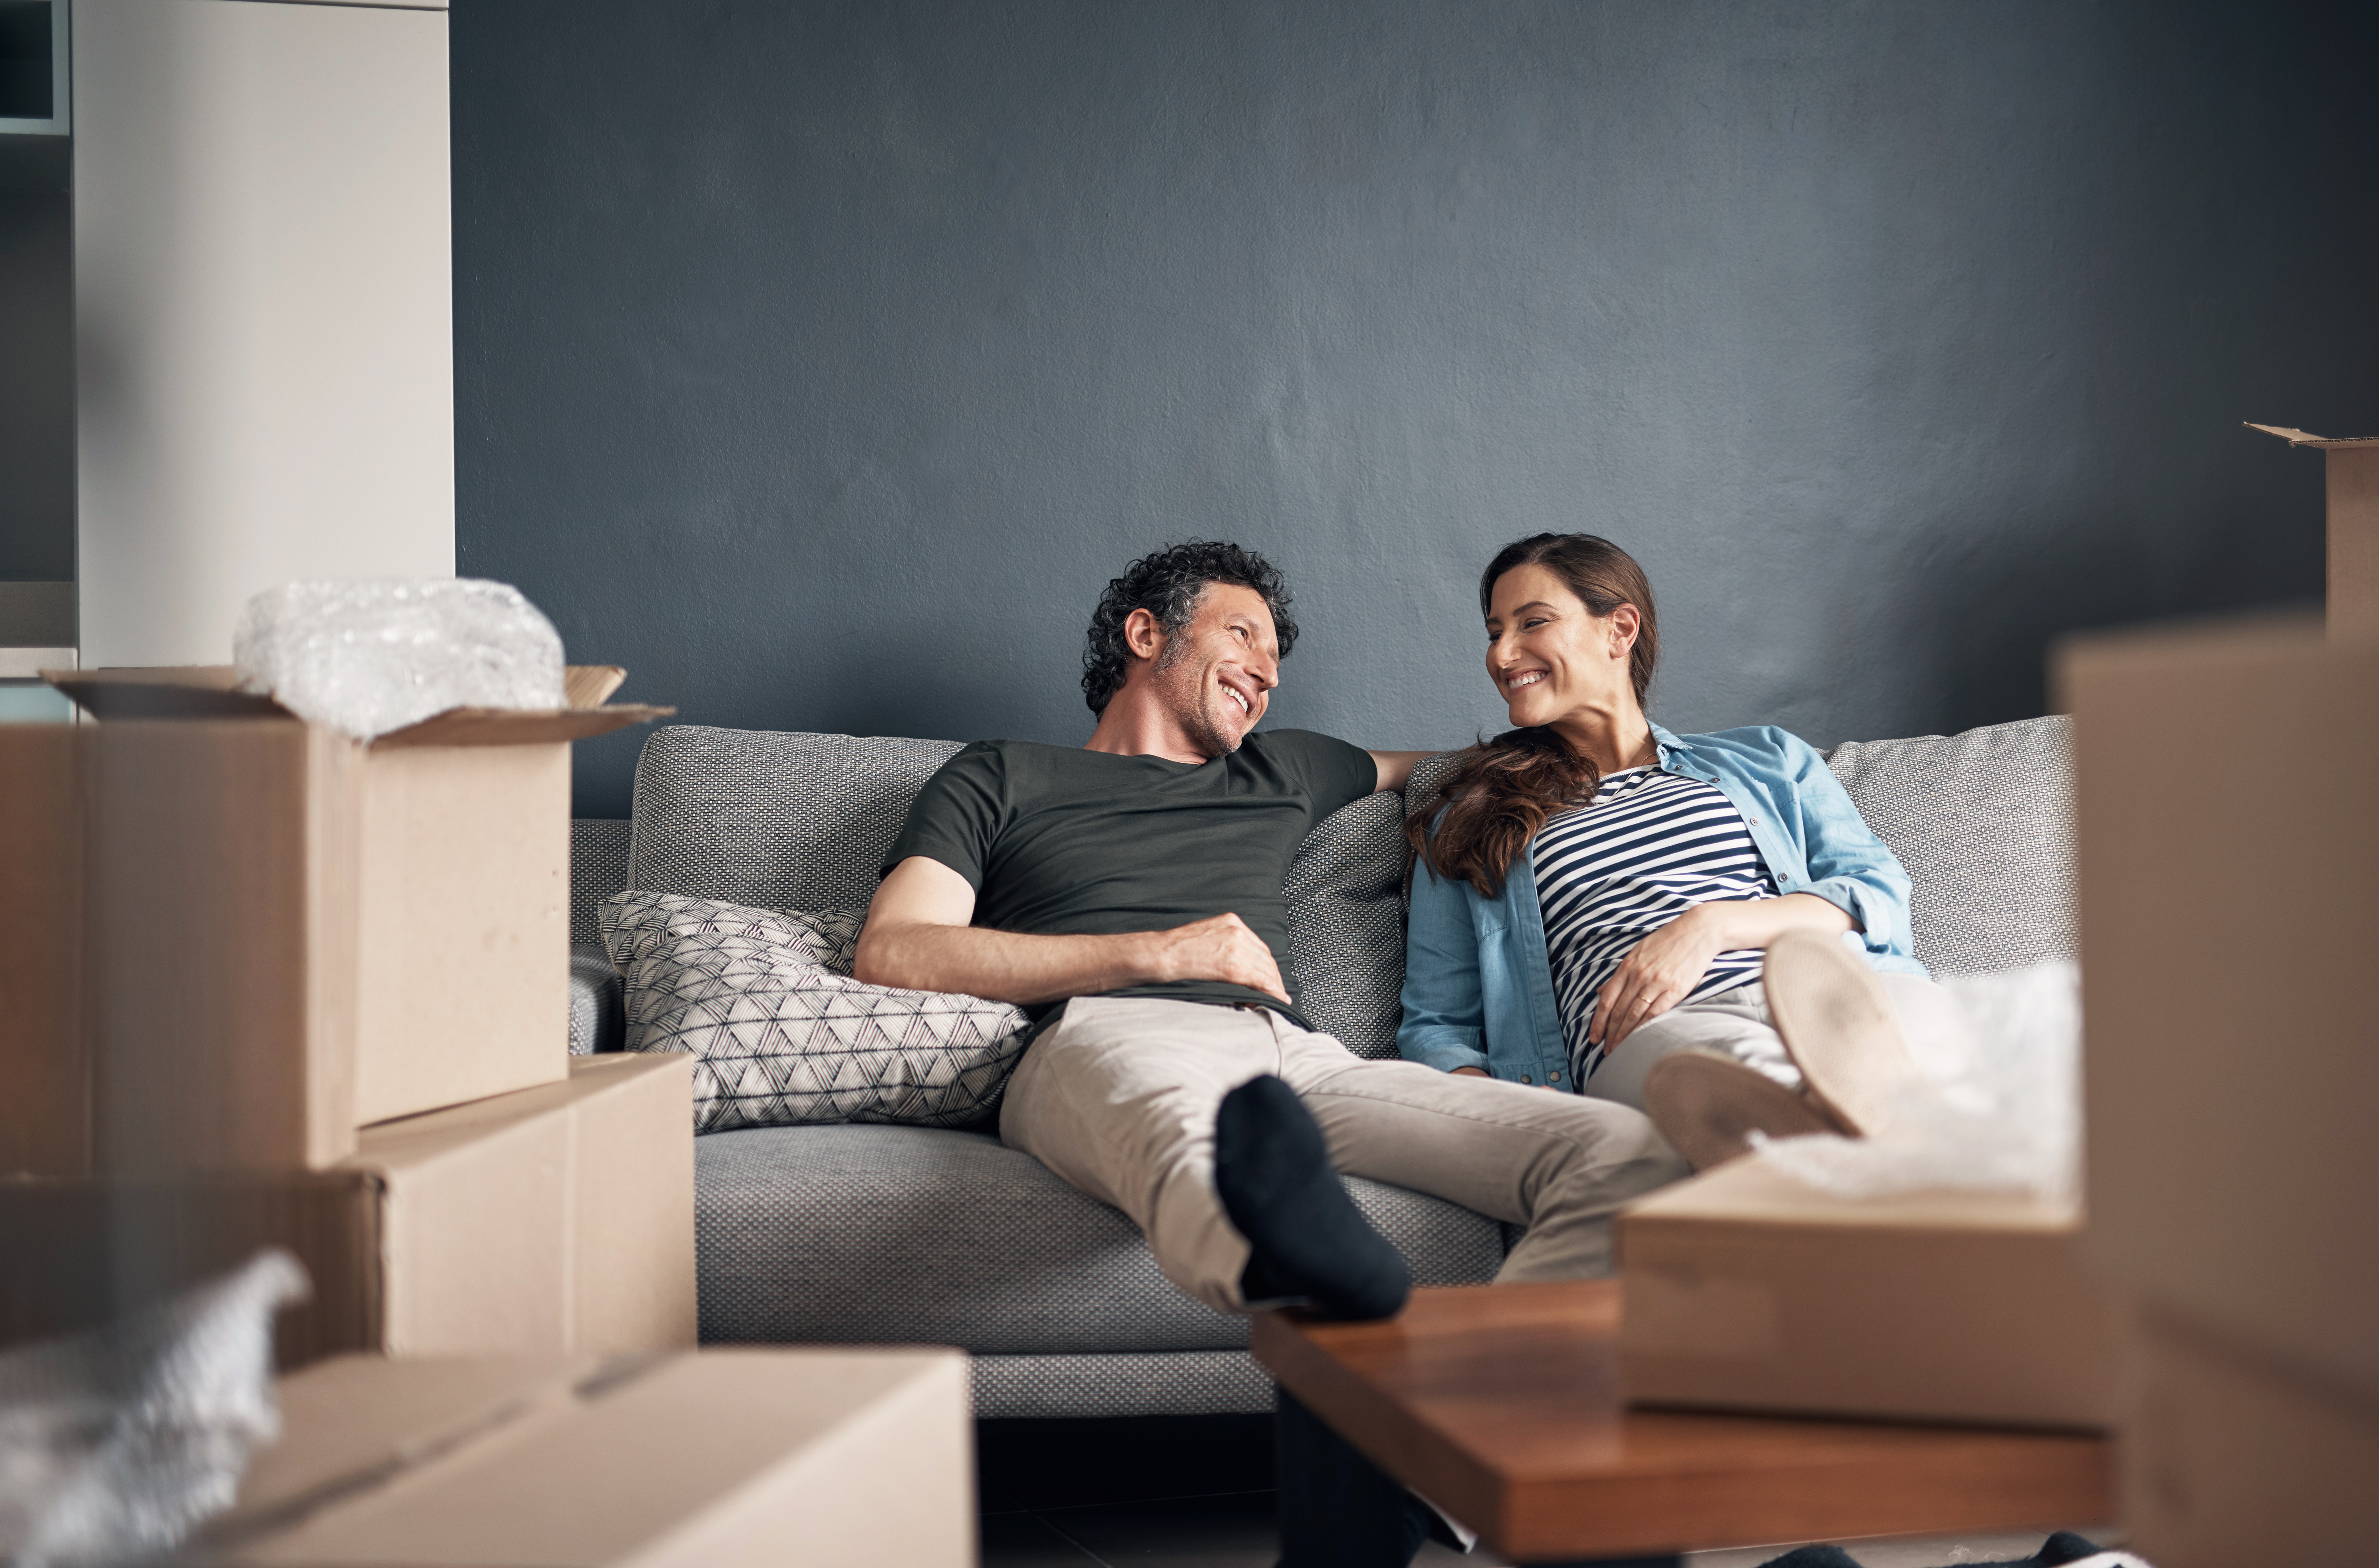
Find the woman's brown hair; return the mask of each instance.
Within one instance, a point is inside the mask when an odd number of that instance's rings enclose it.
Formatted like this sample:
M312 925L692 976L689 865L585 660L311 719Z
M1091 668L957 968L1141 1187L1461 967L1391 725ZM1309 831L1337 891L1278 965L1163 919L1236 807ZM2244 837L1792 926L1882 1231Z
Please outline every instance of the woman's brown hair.
M1439 806L1429 815L1408 819L1406 831L1415 855L1443 880L1467 882L1487 899L1500 897L1511 862L1552 814L1590 802L1601 779L1598 767L1548 727L1512 730L1464 751L1441 789ZM1657 617L1649 584L1638 564L1621 548L1598 536L1541 534L1507 545L1490 561L1479 582L1481 619L1491 615L1493 587L1503 575L1521 566L1540 565L1556 573L1596 618L1609 617L1622 603L1635 605L1641 625L1630 654L1630 678L1639 706L1648 696L1659 657Z

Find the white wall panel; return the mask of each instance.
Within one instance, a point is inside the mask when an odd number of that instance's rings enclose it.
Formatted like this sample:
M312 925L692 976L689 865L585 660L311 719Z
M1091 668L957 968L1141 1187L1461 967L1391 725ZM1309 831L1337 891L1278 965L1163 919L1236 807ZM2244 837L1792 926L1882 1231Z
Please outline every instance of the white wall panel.
M253 591L300 576L453 573L454 558L446 15L441 11L207 0L76 0L74 45L79 430L79 567L83 664L225 663L237 609Z

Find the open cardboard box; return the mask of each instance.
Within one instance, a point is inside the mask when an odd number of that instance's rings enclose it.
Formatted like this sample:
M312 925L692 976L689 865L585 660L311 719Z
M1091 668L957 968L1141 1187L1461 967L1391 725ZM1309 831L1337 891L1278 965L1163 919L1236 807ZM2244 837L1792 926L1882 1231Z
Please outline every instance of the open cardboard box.
M2328 611L2333 630L2379 632L2379 437L2329 439L2288 428L2252 424L2248 427L2287 440L2290 445L2324 450L2326 457L2327 556Z
M737 1564L880 1562L912 1568L968 1568L976 1559L968 1359L955 1349L905 1348L722 1350L610 1363L572 1358L396 1361L355 1357L326 1362L279 1383L284 1437L257 1454L231 1511L209 1523L177 1562L230 1565L544 1565L548 1568L734 1568Z
M1617 1221L1625 1294L1621 1339L1623 1392L1632 1404L2089 1428L2110 1426L2117 1416L2118 1311L2079 1260L2080 1213L2017 1195L1949 1191L1855 1200L1817 1192L1753 1156L1731 1162L1630 1204Z
M673 1054L574 1058L565 1080L366 1128L355 1155L326 1170L139 1177L0 1176L0 1258L38 1260L40 1267L0 1269L0 1345L75 1332L235 1267L269 1245L289 1248L311 1276L309 1300L284 1311L276 1323L278 1362L289 1369L343 1351L441 1356L671 1350L694 1345L697 1325L690 1058Z
M603 704L624 672L608 666L569 671L569 707L543 713L456 708L367 743L297 719L269 698L238 692L229 668L44 672L101 722L33 742L6 737L62 821L0 830L81 846L33 869L72 887L83 938L78 962L47 971L42 1016L74 1016L72 1037L10 1030L0 1080L18 1102L0 1124L0 1169L122 1175L329 1167L354 1152L356 1127L563 1079L566 1064L570 742L668 715L670 708ZM51 918L20 906L9 926Z

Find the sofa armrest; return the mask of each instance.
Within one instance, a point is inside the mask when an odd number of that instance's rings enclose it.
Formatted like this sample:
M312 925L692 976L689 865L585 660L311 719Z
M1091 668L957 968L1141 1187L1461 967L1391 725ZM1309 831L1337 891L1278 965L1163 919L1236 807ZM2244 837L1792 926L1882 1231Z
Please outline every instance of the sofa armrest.
M569 1051L574 1056L621 1051L624 1043L623 984L601 947L582 945L573 947L570 962L569 991Z

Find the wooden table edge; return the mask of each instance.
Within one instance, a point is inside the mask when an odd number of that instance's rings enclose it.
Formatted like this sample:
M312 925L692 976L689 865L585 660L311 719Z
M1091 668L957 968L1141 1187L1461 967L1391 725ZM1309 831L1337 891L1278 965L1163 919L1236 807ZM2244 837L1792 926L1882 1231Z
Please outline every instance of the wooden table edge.
M2104 1433L1736 1411L1644 1410L1648 1419L1812 1423L1854 1432L1897 1429L1999 1448L2021 1442L2035 1455L2010 1470L2042 1469L2036 1505L2010 1494L2016 1482L2003 1471L1961 1509L1942 1508L1937 1497L1845 1500L1817 1488L1799 1497L1771 1501L1758 1525L1727 1523L1692 1506L1691 1493L1718 1486L1735 1497L1781 1484L1789 1490L1827 1471L1858 1468L1856 1458L1811 1458L1718 1476L1685 1468L1626 1481L1649 1502L1669 1492L1680 1512L1693 1512L1705 1528L1646 1527L1614 1516L1585 1537L1563 1522L1576 1512L1576 1481L1498 1475L1492 1461L1366 1378L1306 1333L1311 1327L1327 1333L1336 1325L1308 1323L1288 1313L1264 1312L1251 1323L1250 1352L1277 1381L1370 1460L1479 1533L1491 1547L1516 1560L1654 1553L1968 1531L2089 1527L2111 1523L2115 1514L2113 1441ZM1436 1292L1512 1287L1434 1287Z

